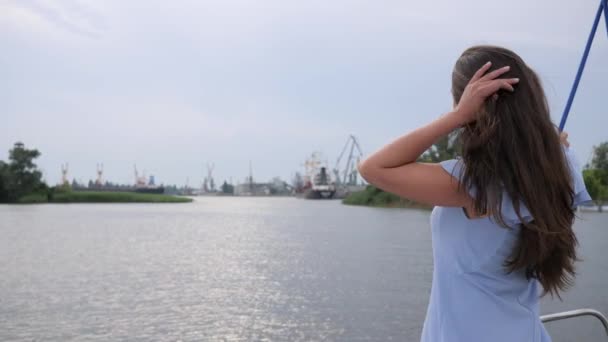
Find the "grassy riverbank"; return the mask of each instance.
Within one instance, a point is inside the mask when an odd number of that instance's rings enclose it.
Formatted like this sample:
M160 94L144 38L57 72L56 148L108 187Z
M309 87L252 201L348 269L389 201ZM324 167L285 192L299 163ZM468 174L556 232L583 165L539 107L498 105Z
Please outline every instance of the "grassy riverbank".
M399 208L432 209L432 207L427 205L422 204L398 197L398 196L381 190L373 186L367 186L365 190L349 194L342 202L347 205L355 205L376 207Z
M83 191L66 191L54 193L48 196L45 194L29 194L19 199L18 203L108 203L179 203L192 202L191 198L160 194L153 194L129 192L105 192Z

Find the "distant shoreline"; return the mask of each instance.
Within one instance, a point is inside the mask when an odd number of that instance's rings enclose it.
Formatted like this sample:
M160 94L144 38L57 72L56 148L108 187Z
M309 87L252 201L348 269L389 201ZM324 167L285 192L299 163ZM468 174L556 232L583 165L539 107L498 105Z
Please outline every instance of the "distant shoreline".
M343 204L348 205L362 206L382 208L401 208L418 209L431 210L432 206L427 205L401 198L398 196L381 190L373 186L367 186L365 190L351 193L345 197L342 201Z
M415 202L381 190L373 186L367 186L365 190L351 193L341 201L346 205L363 206L381 208L402 208L415 209L430 210L434 207L431 206ZM579 206L578 210L582 212L601 213L608 213L608 206L603 205L601 209L596 205L589 205L585 206Z
M52 203L56 204L81 203L188 203L193 201L191 198L171 195L128 192L106 192L84 191L68 191L50 194L48 197L46 194L32 194L21 197L16 204L37 204Z

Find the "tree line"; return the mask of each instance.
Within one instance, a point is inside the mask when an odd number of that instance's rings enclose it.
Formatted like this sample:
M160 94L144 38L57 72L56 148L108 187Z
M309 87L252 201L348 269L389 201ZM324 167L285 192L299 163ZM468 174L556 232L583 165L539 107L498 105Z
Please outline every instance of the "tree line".
M42 179L42 173L34 162L40 155L39 150L26 148L22 142L17 142L9 152L8 162L0 161L0 203L14 203L27 196L38 196L46 198L51 195L53 190ZM593 147L593 156L590 162L586 164L583 173L584 182L589 193L601 212L603 203L608 202L608 141ZM457 157L457 146L453 142L453 136L448 136L439 140L420 157L419 161L428 162L438 162ZM222 192L232 192L227 183L222 186ZM378 188L374 193L383 193Z
M27 149L22 142L17 142L9 152L9 157L8 162L0 161L0 203L12 203L18 201L25 196L38 194L46 198L49 188L42 180L42 173L33 161L40 156L40 152L35 149Z

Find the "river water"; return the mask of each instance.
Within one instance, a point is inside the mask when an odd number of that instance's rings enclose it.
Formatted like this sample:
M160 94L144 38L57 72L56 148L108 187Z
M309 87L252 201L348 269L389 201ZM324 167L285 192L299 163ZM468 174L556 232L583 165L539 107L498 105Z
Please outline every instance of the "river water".
M0 341L404 341L418 341L430 290L432 270L429 211L342 206L339 201L311 201L288 198L228 198L202 197L189 204L95 204L0 206ZM582 213L575 227L581 243L581 261L576 286L564 295L563 301L543 298L543 313L591 306L608 314L608 214ZM546 324L555 341L602 341L602 326L590 317Z

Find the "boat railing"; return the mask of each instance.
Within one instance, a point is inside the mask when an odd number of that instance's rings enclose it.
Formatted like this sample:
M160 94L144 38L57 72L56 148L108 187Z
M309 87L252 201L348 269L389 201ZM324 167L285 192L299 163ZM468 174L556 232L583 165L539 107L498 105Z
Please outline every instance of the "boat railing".
M587 316L591 316L597 318L602 324L606 333L607 338L608 336L608 319L600 312L596 310L592 309L584 308L585 309L580 309L562 312L545 315L540 317L543 323L567 319L576 317Z

